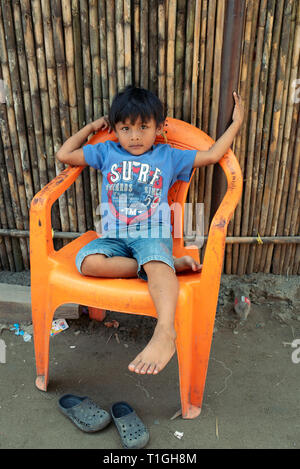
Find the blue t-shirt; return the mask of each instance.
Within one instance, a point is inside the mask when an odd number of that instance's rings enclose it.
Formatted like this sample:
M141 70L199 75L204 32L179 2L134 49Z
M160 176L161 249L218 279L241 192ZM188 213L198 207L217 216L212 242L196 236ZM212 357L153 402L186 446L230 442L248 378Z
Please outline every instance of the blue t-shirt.
M170 228L170 209L168 203L168 190L176 180L182 180L188 182L190 178L194 161L197 151L176 149L167 144L156 144L147 152L139 156L133 155L123 149L119 143L110 141L93 145L88 144L83 147L85 161L90 166L101 171L103 176L101 202L102 230L105 235L136 224L144 226L150 223L160 223L166 225Z

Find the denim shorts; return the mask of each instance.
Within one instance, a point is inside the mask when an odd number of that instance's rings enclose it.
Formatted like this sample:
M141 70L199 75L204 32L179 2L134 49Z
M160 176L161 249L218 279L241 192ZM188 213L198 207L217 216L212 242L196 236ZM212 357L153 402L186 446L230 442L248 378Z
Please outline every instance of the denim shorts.
M118 236L115 234L105 235L90 242L80 249L76 257L76 267L82 275L81 266L83 261L88 255L95 254L103 254L108 257L118 256L132 258L136 259L138 265L137 272L137 276L142 279L147 281L147 275L143 267L146 262L155 260L163 262L170 266L175 273L173 257L173 241L171 232L167 235L159 230L154 232L148 228L141 228L138 233L136 230L133 232L120 230Z

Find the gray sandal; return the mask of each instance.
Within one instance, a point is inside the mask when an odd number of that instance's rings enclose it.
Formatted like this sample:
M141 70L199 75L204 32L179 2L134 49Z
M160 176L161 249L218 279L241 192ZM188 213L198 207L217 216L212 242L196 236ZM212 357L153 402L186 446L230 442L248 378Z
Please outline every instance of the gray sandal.
M65 394L59 398L58 404L60 411L67 417L81 430L85 432L96 432L106 427L110 423L111 419L109 413L104 410L87 397L81 397L70 394Z
M111 408L111 414L115 424L118 430L124 447L130 449L135 449L142 448L148 443L149 439L149 433L147 429L141 420L129 404L125 402L118 402L113 404Z

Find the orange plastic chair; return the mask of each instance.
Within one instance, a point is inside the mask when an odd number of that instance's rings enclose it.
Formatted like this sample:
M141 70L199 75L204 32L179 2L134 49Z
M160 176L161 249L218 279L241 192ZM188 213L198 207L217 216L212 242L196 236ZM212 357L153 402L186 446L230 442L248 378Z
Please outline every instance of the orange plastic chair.
M30 213L30 242L32 314L37 375L36 386L46 392L49 379L49 340L52 321L55 310L63 303L74 303L104 310L110 310L156 317L156 313L146 283L140 279L116 279L87 277L79 274L75 266L75 257L80 248L98 236L96 232L90 230L58 251L54 251L51 224L51 207L57 198L76 180L83 168L69 166L36 195L32 201ZM233 153L230 149L219 162L227 177L227 191L211 223L201 273L188 273L178 274L180 288L175 318L177 356L178 360L182 414L182 418L194 418L200 414L208 364L223 261L227 226L241 195L242 189L242 180L240 167ZM169 144L178 148L187 149L208 150L214 141L202 131L187 123L168 117L163 130ZM183 208L189 186L187 182L177 181L169 191L169 204L179 202ZM185 247L183 237L174 239L173 255L179 257L188 254L199 262L199 251L197 246ZM100 132L88 142L93 144L108 139L116 140L114 133ZM183 210L181 218L175 217L180 226L174 228L183 232ZM157 142L165 143L164 137L158 137Z

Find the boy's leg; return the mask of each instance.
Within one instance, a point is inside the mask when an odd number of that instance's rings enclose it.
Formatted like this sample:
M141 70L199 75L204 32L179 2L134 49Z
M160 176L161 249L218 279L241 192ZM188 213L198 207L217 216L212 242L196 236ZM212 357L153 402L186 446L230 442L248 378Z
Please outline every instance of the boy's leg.
M81 271L83 275L93 276L97 277L120 278L124 278L137 277L137 261L132 258L118 256L108 257L103 254L93 254L86 256L81 265Z
M129 364L129 370L137 373L146 374L156 374L164 368L175 352L175 343L176 335L174 325L174 319L178 295L178 281L175 273L171 267L165 263L160 261L150 261L143 265L145 271L147 275L149 292L153 300L157 312L158 318L154 333L150 341L143 351Z

